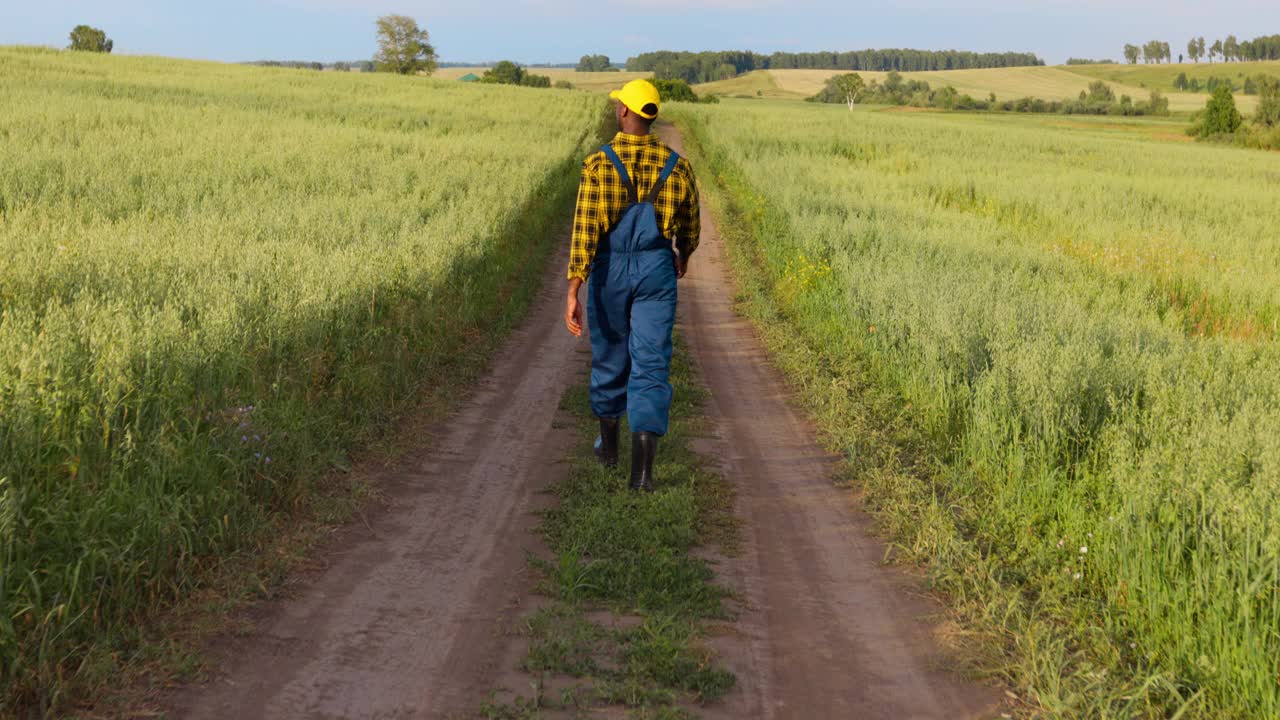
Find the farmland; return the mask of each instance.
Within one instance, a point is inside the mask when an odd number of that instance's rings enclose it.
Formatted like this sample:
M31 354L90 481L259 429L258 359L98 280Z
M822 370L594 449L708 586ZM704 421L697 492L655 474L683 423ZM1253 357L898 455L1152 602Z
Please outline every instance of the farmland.
M1031 707L1056 717L1276 717L1280 710L1274 663L1280 648L1280 532L1274 510L1280 497L1280 265L1280 206L1273 200L1280 162L1275 154L1164 141L1138 124L1064 123L1058 118L866 112L771 101L727 101L717 106L681 108L681 121L697 140L704 178L716 178L714 196L748 296L748 309L771 337L773 348L903 555L928 567L933 584L991 653L987 659Z
M526 305L557 221L568 212L581 156L597 142L603 104L597 95L410 78L268 69L141 57L112 57L23 48L0 50L0 308L0 680L8 690L1 702L48 703L77 672L110 673L111 659L138 619L190 591L204 562L250 543L308 495L325 472L345 466L345 450L374 436L426 395L449 396Z
M1114 68L1118 66L1061 66L1057 67L1022 67L901 73L904 78L924 81L936 88L951 86L961 93L984 99L993 92L1000 101L1033 96L1051 101L1075 98L1097 75L1111 84L1117 95L1128 94L1136 101L1145 99L1151 91L1139 83L1148 82L1145 76L1107 73L1093 68ZM757 89L763 97L803 99L818 93L828 79L841 71L831 70L768 70L749 73L729 80L695 86L695 90L731 96L755 96ZM1175 92L1171 86L1175 71L1164 84L1148 86L1161 89L1170 100L1170 108L1175 112L1189 112L1203 108L1208 96L1203 93ZM1237 102L1242 111L1251 111L1256 104L1256 97L1240 95ZM887 72L858 71L864 80L883 82ZM1233 67L1246 70L1251 65L1275 65L1275 63L1237 63Z
M604 72L579 72L571 68L549 68L527 67L526 71L533 74L548 76L552 82L566 81L573 84L575 89L602 92L616 89L626 82L633 79L650 77L652 73L644 72L614 71ZM485 67L448 67L437 70L433 77L449 80L455 80L469 74L481 76L489 69Z
M1280 77L1280 61L1258 61L1256 62L1160 64L1135 64L1131 65L1105 64L1070 66L1071 72L1108 81L1174 91L1174 81L1180 73L1186 75L1188 79L1198 79L1202 85L1212 77L1228 78L1241 86L1246 77L1261 75Z

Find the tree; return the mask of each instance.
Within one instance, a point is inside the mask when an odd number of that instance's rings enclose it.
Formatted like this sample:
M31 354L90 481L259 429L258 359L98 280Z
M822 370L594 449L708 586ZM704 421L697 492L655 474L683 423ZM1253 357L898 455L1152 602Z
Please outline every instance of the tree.
M1125 59L1130 64L1136 64L1138 60L1141 50L1135 45L1129 44L1125 44L1123 52Z
M1201 53L1199 44L1196 38L1193 38L1187 42L1187 56L1191 58L1197 64Z
M67 49L78 51L109 53L113 50L113 42L108 38L103 30L84 25L78 25L70 33L70 44Z
M1205 40L1203 36L1199 36L1196 40L1197 46L1197 58L1206 56L1206 45Z
M575 69L579 72L600 72L615 71L618 69L613 67L608 56L600 53L595 55L585 55L581 57L579 63Z
M1116 97L1112 88L1104 82L1100 80L1095 80L1088 85L1087 101L1093 103L1109 104L1115 101Z
M1222 40L1215 40L1209 50L1209 55L1210 61L1211 63L1215 55L1221 56L1223 53L1223 44Z
M837 76L834 80L834 86L838 93L842 96L850 111L852 111L857 101L865 88L865 84L861 76L856 73L850 73Z
M1148 112L1153 115L1165 116L1169 114L1169 100L1157 89L1153 89L1150 94L1148 105Z
M1198 133L1202 138L1220 134L1230 134L1238 130L1243 121L1236 107L1234 99L1229 85L1223 84L1216 88L1207 103L1198 128Z
M1258 94L1259 98L1255 122L1260 125L1268 127L1275 127L1280 126L1280 80L1269 76L1258 76Z
M379 18L376 23L379 49L374 58L377 71L405 74L413 74L420 73L431 74L437 67L435 50L429 42L429 36L426 30L419 27L414 19L402 15L387 15Z
M1186 91L1188 87L1189 82L1185 72L1180 72L1175 79L1174 84L1175 89Z
M484 73L481 81L486 83L519 85L523 82L525 75L525 69L511 61L504 60L498 63Z
M1222 50L1224 57L1227 61L1240 59L1241 53L1240 44L1237 38L1233 35L1228 35L1223 43Z

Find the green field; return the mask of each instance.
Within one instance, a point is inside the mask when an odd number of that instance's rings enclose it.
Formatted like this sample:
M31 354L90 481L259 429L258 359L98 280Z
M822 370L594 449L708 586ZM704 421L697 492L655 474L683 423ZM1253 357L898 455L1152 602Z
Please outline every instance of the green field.
M1276 664L1280 650L1280 367L1280 204L1275 201L1280 155L1163 140L1137 123L1065 122L1059 117L865 112L785 102L729 101L679 110L698 143L703 178L717 178L714 192L753 314L776 340L774 348L904 556L928 566L934 588L950 599L986 667L1010 682L1029 711L1072 717L1280 717Z
M1096 68L1114 68L1120 66L1062 66L1058 67L1024 67L901 73L904 78L927 81L934 88L952 86L962 93L984 100L992 92L1000 100L1036 97L1051 100L1071 99L1079 95L1095 77L1085 74L1103 72ZM792 99L803 99L818 93L829 78L844 71L830 70L771 70L748 73L729 80L697 85L694 90L699 93L713 93L731 97L757 96ZM1175 92L1171 86L1175 71L1160 88L1170 100L1170 109L1175 112L1189 112L1202 109L1209 95L1203 93ZM1128 94L1136 101L1146 100L1151 89L1139 85L1146 80L1142 77L1098 75L1110 82L1117 95ZM1256 106L1256 97L1240 95L1236 99L1242 111L1251 112ZM865 81L883 81L888 72L858 71Z
M1093 78L1150 88L1158 88L1165 91L1175 92L1174 81L1181 72L1189 79L1199 79L1202 84L1212 77L1229 78L1236 82L1237 86L1242 85L1245 78L1258 75L1280 77L1280 61L1261 61L1257 62L1158 64L1106 64L1069 66L1069 71ZM1238 101L1244 100L1244 96L1237 96Z
M208 558L243 547L308 494L325 472L344 465L344 453L428 395L447 396L518 316L533 289L555 225L568 214L580 159L597 141L604 106L597 95L378 75L327 73L0 47L0 287L0 684L0 716L10 701L34 705L52 701L77 674L97 672L104 682L140 618L188 592Z
M572 83L575 89L601 92L617 89L632 79L652 77L652 73L644 72L614 71L606 72L580 72L567 68L543 68L529 67L525 70L532 74L549 76L552 82L565 81ZM485 67L448 67L437 70L432 77L448 80L455 80L470 73L481 77L489 69Z

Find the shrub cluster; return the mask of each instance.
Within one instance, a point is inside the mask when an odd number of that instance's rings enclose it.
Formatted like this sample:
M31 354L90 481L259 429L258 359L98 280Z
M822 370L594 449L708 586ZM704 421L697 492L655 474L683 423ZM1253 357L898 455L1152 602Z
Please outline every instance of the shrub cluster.
M530 73L523 67L511 61L501 61L485 72L479 82L493 84L505 84L539 88L549 88L553 86L549 76Z
M719 96L712 94L698 96L686 81L679 79L667 79L655 78L652 82L658 90L663 102L673 101L677 102L710 103L719 103Z
M1260 74L1246 77L1240 82L1227 77L1210 76L1203 84L1199 78L1188 78L1185 72L1180 72L1174 81L1173 87L1178 90L1192 92L1204 91L1212 94L1220 87L1225 87L1234 92L1240 92L1246 95L1257 95L1261 85L1267 81L1271 76Z
M1257 79L1258 108L1251 123L1246 123L1236 107L1230 87L1224 84L1217 87L1204 110L1194 115L1192 125L1187 128L1187 134L1201 139L1232 143L1246 147L1261 149L1280 149L1280 80L1260 75Z

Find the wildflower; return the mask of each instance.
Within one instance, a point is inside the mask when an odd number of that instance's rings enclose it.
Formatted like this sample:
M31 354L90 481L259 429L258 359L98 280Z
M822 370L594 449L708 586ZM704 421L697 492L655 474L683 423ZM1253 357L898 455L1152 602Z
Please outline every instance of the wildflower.
M1082 573L1076 571L1073 575L1073 579L1076 580L1080 580L1082 577Z
M1080 549L1080 554L1083 555L1087 554L1088 550L1087 546L1082 546Z
M247 442L247 437L246 435L242 435L241 440L242 443Z
M272 457L268 456L264 459L265 464L270 464L272 461Z
M262 456L261 452L255 452L254 454L255 458L259 458L259 460Z
M1060 539L1057 543L1057 547L1061 548L1065 545L1065 541L1064 539Z

